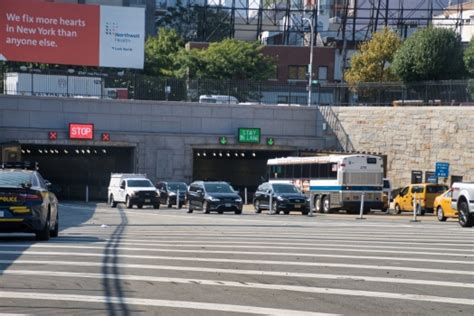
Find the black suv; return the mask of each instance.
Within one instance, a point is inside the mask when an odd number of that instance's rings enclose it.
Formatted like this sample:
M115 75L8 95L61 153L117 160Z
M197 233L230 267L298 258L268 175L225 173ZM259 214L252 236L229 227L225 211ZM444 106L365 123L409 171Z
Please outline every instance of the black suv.
M177 194L179 189L179 203L178 208L180 208L186 204L187 196L187 184L183 182L171 182L163 181L156 184L156 186L160 193L160 200L161 204L167 205L168 207L172 207L173 205L177 205Z
M269 209L270 201L270 195L272 195L272 209L277 215L281 210L285 214L289 214L293 210L301 211L302 215L307 215L310 207L308 198L296 188L293 184L279 183L267 183L260 184L254 196L253 202L256 212L260 214L263 209Z
M188 204L189 202L188 212L191 213L196 209L201 210L205 213L209 213L211 211L217 211L220 215L225 211L233 211L237 214L241 214L242 210L242 199L227 182L214 182L196 181L190 185L188 193Z

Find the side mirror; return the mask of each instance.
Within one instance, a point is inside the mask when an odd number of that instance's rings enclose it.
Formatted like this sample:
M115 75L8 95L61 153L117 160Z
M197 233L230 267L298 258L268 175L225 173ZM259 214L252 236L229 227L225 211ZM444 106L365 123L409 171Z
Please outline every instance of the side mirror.
M45 185L48 190L52 189L51 188L52 183L50 181L46 180L44 180Z
M121 189L125 189L125 185L121 185L120 188Z
M196 192L201 195L203 192L203 190L198 189Z

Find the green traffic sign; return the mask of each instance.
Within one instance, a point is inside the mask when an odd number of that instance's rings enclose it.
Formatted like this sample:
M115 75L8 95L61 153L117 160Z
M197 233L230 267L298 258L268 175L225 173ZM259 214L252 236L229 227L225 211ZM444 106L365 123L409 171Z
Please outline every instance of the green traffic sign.
M273 138L267 138L266 140L266 144L270 146L273 146L275 143L275 139Z
M259 144L260 142L261 131L260 128L239 128L238 131L238 139L240 143L254 143Z
M221 145L225 145L229 142L228 141L227 137L223 136L222 136L220 137L219 138L219 142Z

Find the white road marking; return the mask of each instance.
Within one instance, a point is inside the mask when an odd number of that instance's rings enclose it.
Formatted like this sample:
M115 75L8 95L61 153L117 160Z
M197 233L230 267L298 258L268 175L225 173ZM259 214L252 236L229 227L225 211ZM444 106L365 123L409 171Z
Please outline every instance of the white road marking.
M190 266L176 266L158 265L110 263L94 262L56 261L26 260L19 260L0 260L0 263L15 264L38 265L70 266L85 267L113 267L126 269L153 270L166 270L175 271L198 272L215 273L245 275L270 276L300 278L328 279L350 281L361 281L385 283L427 285L445 287L468 288L474 288L474 283L450 282L415 279L376 277L356 275L325 274L319 273L302 273L296 272L274 271L247 270L239 269L231 269L209 268ZM8 271L15 271L13 270L5 270Z
M258 260L235 259L213 258L185 257L167 256L131 255L119 254L115 255L99 253L60 252L41 252L29 251L25 252L21 251L0 251L0 254L9 254L53 256L63 256L72 257L76 256L81 257L97 257L102 258L106 257L115 258L145 259L158 260L186 261L197 262L231 263L242 263L255 264L272 265L295 266L328 267L360 269L369 269L384 270L403 271L427 273L466 275L474 275L474 271L470 270L462 270L458 269L454 270L405 267L381 265L351 264L339 263L328 263L293 261Z
M0 291L0 298L21 299L30 300L53 301L65 301L108 304L121 304L134 305L177 308L184 309L204 310L225 312L244 313L264 315L306 316L331 316L336 314L323 313L294 310L268 308L249 306L198 302L171 300L145 299L122 297L99 296L81 295L73 295L53 293Z
M182 248L186 247L191 248L195 247L204 248L227 248L240 249L238 248L247 249L276 249L299 250L316 250L342 252L376 253L405 254L440 256L446 256L451 257L455 256L462 257L474 257L474 249L471 251L473 254L446 252L447 250L440 252L404 251L384 250L376 250L359 247L344 248L340 247L339 248L326 246L303 247L299 246L286 247L280 246L266 246L258 245L249 247L249 246L217 245L202 245L202 243L198 245L182 245L162 243L157 243L149 244L124 242L120 241L119 245L138 246L146 246L175 247ZM18 248L22 247L37 248L70 248L70 246L64 246L59 242L52 242L47 245L19 243L4 245L0 244L0 248ZM117 247L117 249L137 251L154 251L154 248L141 248L135 247L131 248L123 247ZM92 249L103 249L103 247L86 246ZM93 245L106 245L106 242L98 242Z
M474 265L473 259L468 261L454 260L435 259L429 258L415 258L375 256L346 255L332 254L313 254L305 253L287 252L237 251L209 250L202 250L198 249L194 250L179 249L161 248L155 248L151 249L147 248L123 247L118 247L114 246L113 250L130 251L139 251L156 252L177 253L200 254L219 254L240 255L263 256L287 256L313 258L332 258L355 259L383 260L413 262L436 263L458 264L469 265ZM78 249L90 249L103 250L104 247L87 246L79 245L52 246L46 245L35 245L30 248L55 248ZM31 253L30 249L26 249L23 253L26 254ZM0 245L0 247L4 247L7 245ZM4 253L2 250L0 253Z
M474 300L470 299L446 297L423 295L371 291L339 289L319 287L313 287L289 285L277 284L269 284L214 280L159 277L132 275L122 275L95 273L64 272L52 271L15 270L0 270L1 273L8 275L38 275L52 277L88 278L103 279L112 279L138 281L174 283L197 285L235 287L253 289L261 289L283 291L290 291L319 294L344 295L361 297L380 298L405 300L463 305L467 305L474 306Z
M206 246L213 247L251 248L299 249L321 249L335 247L339 248L348 247L352 249L363 249L367 248L372 249L397 249L420 250L433 250L442 251L443 254L448 251L455 252L464 252L461 254L452 253L452 255L458 256L467 252L474 252L473 247L463 249L457 248L416 247L390 246L386 245L382 246L368 245L363 245L341 244L341 243L326 245L308 246L300 247L302 243L280 242L273 242L231 241L206 241ZM120 245L140 245L145 246L150 245L158 245L178 247L191 247L192 245L197 244L201 247L203 246L203 242L194 240L188 241L181 240L177 241L171 240L161 240L157 241L140 239L120 239ZM80 238L62 236L60 239L50 240L48 244L54 244L69 243L73 240L79 244L83 243L104 244L112 239L106 238L104 241L92 242L85 241ZM224 245L222 246L212 246L214 245ZM25 245L34 245L32 243Z

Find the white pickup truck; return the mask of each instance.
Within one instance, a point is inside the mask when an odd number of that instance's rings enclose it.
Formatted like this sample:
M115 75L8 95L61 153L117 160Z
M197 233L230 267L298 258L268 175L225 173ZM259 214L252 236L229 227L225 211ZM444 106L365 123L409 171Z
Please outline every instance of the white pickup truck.
M453 209L458 211L459 217L459 224L463 227L472 227L474 223L474 183L454 183L452 187L453 192L452 196L451 205Z
M143 174L124 174L112 173L108 189L108 199L110 207L116 207L118 203L125 203L127 208L133 208L133 205L137 205L138 208L142 208L145 205L152 205L155 209L159 209L160 205L160 197L156 188L150 180Z

